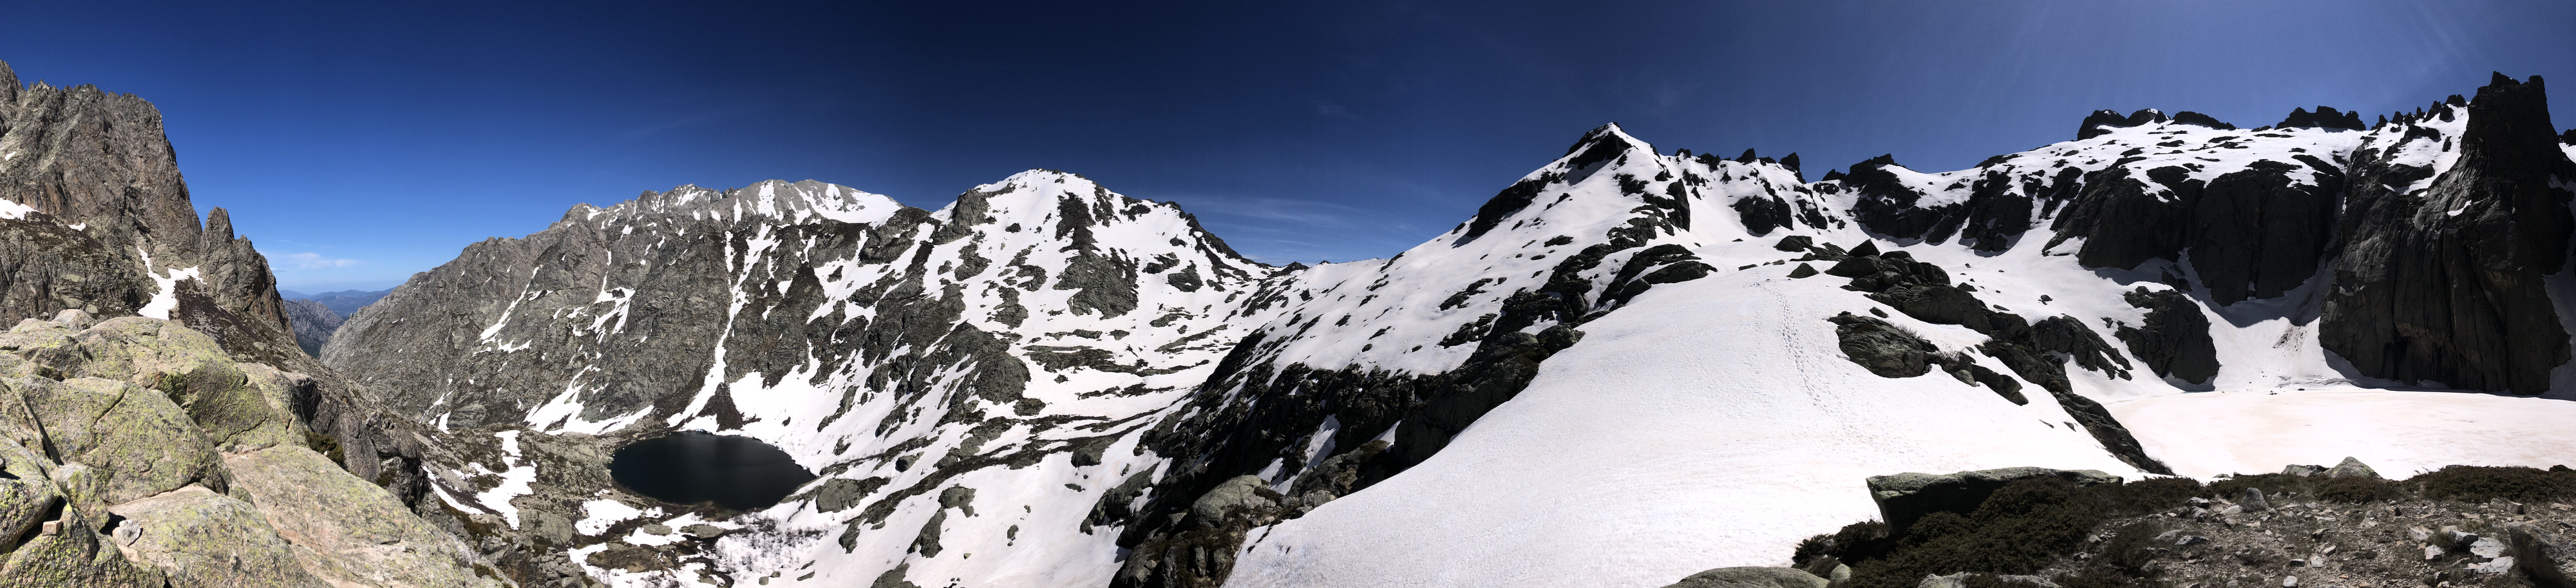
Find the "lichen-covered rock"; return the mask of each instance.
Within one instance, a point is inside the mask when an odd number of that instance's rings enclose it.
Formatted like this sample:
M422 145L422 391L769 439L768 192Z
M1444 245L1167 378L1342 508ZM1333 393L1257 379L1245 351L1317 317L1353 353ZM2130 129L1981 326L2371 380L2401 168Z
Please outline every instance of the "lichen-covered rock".
M118 380L156 392L179 406L211 442L223 451L240 451L300 441L304 429L291 410L295 388L311 386L309 377L288 374L268 365L236 363L212 337L169 321L124 316L74 331L73 322L27 320L0 338L0 353L15 353L63 377L94 377Z
M225 464L237 473L236 481L279 534L297 547L296 554L307 570L331 582L367 585L460 586L498 585L490 579L477 577L473 568L476 557L466 546L412 513L387 490L351 476L315 452L300 446L278 446L229 457Z
M1712 569L1694 574L1663 588L1825 588L1829 583L1827 579L1795 568L1765 567L1731 567Z
M216 452L178 407L160 394L118 381L84 377L58 381L40 378L0 378L0 388L24 398L27 407L38 417L45 441L62 463L81 463L95 469L103 478L100 499L111 505L173 490L195 482L218 488L227 486Z
M2322 472L2325 477L2332 478L2354 477L2371 478L2380 478L2374 469L2352 457L2347 457L2335 466Z
M275 531L252 505L193 484L179 490L110 507L111 511L125 519L108 536L136 558L156 566L168 575L174 587L234 588L238 587L323 588L331 585L307 572L296 556L295 549Z

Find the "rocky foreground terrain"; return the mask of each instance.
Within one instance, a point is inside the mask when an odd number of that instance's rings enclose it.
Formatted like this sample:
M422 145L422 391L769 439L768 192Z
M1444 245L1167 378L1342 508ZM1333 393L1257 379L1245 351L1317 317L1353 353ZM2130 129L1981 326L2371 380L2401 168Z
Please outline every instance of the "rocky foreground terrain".
M1277 267L1246 259L1173 203L1129 198L1078 174L1036 169L971 189L937 211L811 179L718 190L687 186L569 212L541 233L482 241L348 318L325 342L298 327L261 259L218 207L200 223L150 104L86 87L22 86L0 68L0 318L20 321L0 343L11 444L1 444L6 578L29 585L640 586L1665 586L1998 583L2225 585L2553 582L2563 500L2452 492L2476 471L2575 462L2566 307L2576 134L2552 129L2541 79L2497 76L2476 93L2377 118L2318 107L2251 130L2191 112L2093 113L2070 139L1947 172L1915 171L1884 155L1811 180L1798 158L1663 151L1612 124L1590 131L1451 230L1389 259ZM770 507L668 503L619 484L608 462L627 443L693 429L774 445L815 479ZM2416 477L2361 486L2351 467L2238 477L2281 467L2277 454L2302 463L2348 456ZM2564 474L2522 468L2492 484L2557 487Z
M2226 477L2205 485L2183 477L2124 481L2108 474L2033 468L1876 477L1867 481L1882 517L1802 541L1793 557L1796 568L1732 568L1707 572L1673 585L1678 588L1732 587L1716 578L1767 578L1782 586L1918 586L1932 588L1983 586L2087 587L2096 586L2250 587L2569 586L2576 571L2576 506L2576 472L2559 465L2551 469L2457 466L2393 482L2357 460L2347 459L2333 467L2289 465L2282 473Z

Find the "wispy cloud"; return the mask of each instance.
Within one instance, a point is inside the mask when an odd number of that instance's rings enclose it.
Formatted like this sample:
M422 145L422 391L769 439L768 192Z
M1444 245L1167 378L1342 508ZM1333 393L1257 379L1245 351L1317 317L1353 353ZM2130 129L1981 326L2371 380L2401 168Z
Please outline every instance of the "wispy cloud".
M297 269L317 269L347 267L365 264L360 260L332 258L314 252L303 252L284 255L282 259Z

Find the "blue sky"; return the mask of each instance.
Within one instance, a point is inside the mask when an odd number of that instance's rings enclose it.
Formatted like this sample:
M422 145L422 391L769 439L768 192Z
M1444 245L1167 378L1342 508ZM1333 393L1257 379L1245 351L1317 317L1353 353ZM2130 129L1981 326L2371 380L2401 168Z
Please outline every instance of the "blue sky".
M320 2L140 3L0 2L0 55L24 78L139 94L159 105L199 207L226 206L292 290L382 289L454 257L468 242L537 232L575 203L608 204L685 183L728 188L771 178L841 183L935 210L964 190L1030 167L1076 171L1134 197L1177 201L1249 256L1274 261L1385 257L1439 233L1593 126L1614 120L1665 151L1799 153L1811 176L1886 152L1908 166L1938 171L2064 139L2091 109L2200 111L2246 127L2275 123L2293 107L2327 105L2376 115L2474 91L2494 71L2576 82L2576 2L1425 2L1121 3L1103 8L1047 3L375 3ZM2558 126L2576 126L2574 86L2554 95Z

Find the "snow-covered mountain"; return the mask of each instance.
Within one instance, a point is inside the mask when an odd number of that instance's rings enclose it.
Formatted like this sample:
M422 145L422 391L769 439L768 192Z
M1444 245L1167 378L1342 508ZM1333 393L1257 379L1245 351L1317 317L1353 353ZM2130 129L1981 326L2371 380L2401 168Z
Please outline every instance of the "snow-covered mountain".
M327 364L393 396L398 411L434 425L427 464L439 499L518 582L632 585L1285 586L1659 586L1712 566L1780 564L1795 540L1877 514L1859 480L1869 475L2027 466L2201 476L2355 457L2397 473L2452 464L2548 465L2576 458L2564 325L2573 147L2550 127L2540 82L2499 77L2488 87L2376 125L2324 107L2249 131L2195 113L2094 113L2070 140L1944 172L1915 171L1883 156L1809 182L1795 160L1667 153L1611 124L1585 134L1562 156L1508 186L1459 227L1389 259L1276 268L1243 259L1174 205L1123 197L1074 174L1037 170L973 189L936 212L833 184L769 182L722 192L686 186L605 208L577 207L543 233L480 243L354 316L323 352ZM753 437L781 448L820 477L777 506L748 512L658 503L609 482L604 458L622 443L689 428ZM2510 435L2490 451L2451 450L2466 430Z

